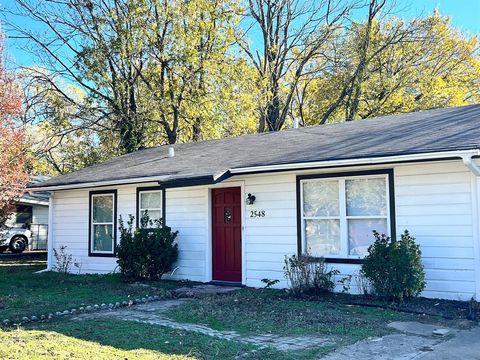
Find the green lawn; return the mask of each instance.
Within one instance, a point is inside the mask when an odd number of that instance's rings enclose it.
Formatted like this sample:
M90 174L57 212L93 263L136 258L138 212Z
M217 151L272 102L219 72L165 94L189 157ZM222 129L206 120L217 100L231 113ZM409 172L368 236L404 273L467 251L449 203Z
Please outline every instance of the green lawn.
M0 359L96 359L100 360L123 359L184 359L188 358L209 359L232 359L239 355L254 350L253 346L245 345L213 338L203 335L172 330L158 326L128 321L105 319L74 321L61 320L44 323L31 324L23 328L9 331L0 331L2 342L0 349ZM269 356L269 352L263 354Z
M252 333L270 333L280 335L313 334L337 335L352 340L384 335L392 331L386 325L392 321L415 321L454 325L454 321L450 322L437 316L430 316L410 314L387 309L341 304L336 296L326 296L322 299L315 301L296 299L291 298L286 292L272 289L256 290L247 288L235 293L224 296L207 298L193 302L188 302L180 306L168 310L166 315L180 322L195 323L201 323L217 330L227 330L234 329L245 334Z
M185 359L189 358L198 359L235 359L242 354L242 359L283 360L306 360L320 357L332 348L321 348L298 351L281 352L270 348L261 349L252 345L215 338L197 333L181 331L138 322L101 318L102 319L77 321L57 320L44 323L29 324L23 327L6 331L0 330L2 345L0 349L0 359L83 359L87 360L94 359L102 360L119 359Z
M291 298L285 291L243 289L237 292L190 301L167 311L166 315L179 322L203 324L217 330L232 330L249 335L272 334L284 336L312 335L334 337L336 344L327 347L285 352L212 337L192 332L176 330L156 325L105 317L93 319L73 320L66 318L56 318L47 322L35 322L16 327L0 330L0 359L130 359L234 359L241 355L241 359L303 360L318 358L335 348L371 336L379 336L389 333L388 322L396 320L411 320L455 326L455 321L448 321L435 316L409 314L378 308L342 304L340 295L320 297L314 301ZM71 308L77 308L82 304L108 303L157 294L168 295L168 291L185 283L160 281L134 285L122 282L118 275L69 275L54 273L33 273L45 267L45 263L36 259L25 260L20 263L2 258L0 262L0 306L2 317L15 320L24 315L39 315ZM426 308L430 308L429 302L422 302ZM454 309L456 303L449 303L450 309Z
M124 283L118 274L100 275L69 275L51 272L41 273L34 273L47 267L45 262L36 258L21 260L1 258L0 263L0 321L7 319L16 321L26 316L47 314L79 307L83 305L91 305L104 303L108 304L150 295L164 295L168 290L185 285L185 283L162 281L148 282L143 285Z

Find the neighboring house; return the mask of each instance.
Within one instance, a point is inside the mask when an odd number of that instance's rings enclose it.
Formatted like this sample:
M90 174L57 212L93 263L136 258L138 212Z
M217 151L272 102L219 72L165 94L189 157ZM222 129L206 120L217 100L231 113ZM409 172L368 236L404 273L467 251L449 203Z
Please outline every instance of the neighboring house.
M23 226L29 223L32 234L32 238L29 240L28 247L29 250L47 250L48 217L49 193L47 192L34 192L26 191L15 205L15 210L14 212L7 221L7 225L14 226ZM30 187L49 179L51 177L43 176L35 176L28 185Z
M261 278L279 279L278 288L287 286L283 273L284 255L309 251L311 255L325 258L329 265L340 270L343 275L357 273L372 239L373 229L396 238L407 228L421 246L428 284L422 296L466 300L474 296L480 300L479 178L480 140L480 105L418 112L387 117L185 144L145 149L35 185L35 190L51 191L49 246L56 248L65 245L84 272L112 272L116 266L114 250L119 236L118 217L137 216L146 210L155 218L164 218L167 224L178 231L179 259L172 279L231 282L257 287L263 286ZM50 250L49 268L53 261ZM357 287L353 280L352 291Z
M48 211L49 193L45 191L32 192L27 190L15 205L15 210L7 221L7 225L14 226L23 226L28 223L32 232L32 237L28 244L28 250L47 250L48 219ZM32 180L28 183L28 187L34 186L51 178L47 176L34 176Z

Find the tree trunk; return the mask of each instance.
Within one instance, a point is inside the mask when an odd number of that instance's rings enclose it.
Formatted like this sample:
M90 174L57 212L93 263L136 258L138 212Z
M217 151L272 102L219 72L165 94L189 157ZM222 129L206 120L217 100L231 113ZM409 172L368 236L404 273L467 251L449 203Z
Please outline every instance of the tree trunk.
M200 116L197 116L194 121L193 125L192 126L192 141L196 142L202 140L202 130L201 128L202 120Z

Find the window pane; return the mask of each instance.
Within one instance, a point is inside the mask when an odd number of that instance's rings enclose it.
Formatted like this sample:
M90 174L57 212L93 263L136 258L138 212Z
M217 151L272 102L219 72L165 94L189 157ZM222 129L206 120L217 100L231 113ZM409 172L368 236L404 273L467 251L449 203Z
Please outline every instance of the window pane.
M113 225L93 225L93 251L113 252Z
M374 242L373 230L376 230L377 232L387 234L388 232L386 219L349 219L348 221L349 255L357 255L362 256L367 255L368 247Z
M149 220L153 221L157 220L161 220L161 211L159 210L149 210L147 211L149 219ZM141 217L143 217L145 213L146 212L142 210L140 214Z
M367 178L365 179L358 179L346 180L346 192L347 216L379 216L377 215L386 216L387 214L386 197L386 178Z
M143 209L150 209L155 208L160 209L161 207L161 193L162 192L159 191L155 192L146 192L140 193L140 208Z
M339 220L305 220L305 231L306 245L308 253L313 256L318 256L339 255L341 250L340 237L340 224Z
M113 195L106 195L104 196L93 196L93 223L113 222Z
M29 223L30 225L33 221L32 210L32 206L24 205L17 205L15 217L15 223L20 224L24 224Z
M311 182L307 182L303 183L303 191L304 217L339 216L339 188L338 181L315 181Z

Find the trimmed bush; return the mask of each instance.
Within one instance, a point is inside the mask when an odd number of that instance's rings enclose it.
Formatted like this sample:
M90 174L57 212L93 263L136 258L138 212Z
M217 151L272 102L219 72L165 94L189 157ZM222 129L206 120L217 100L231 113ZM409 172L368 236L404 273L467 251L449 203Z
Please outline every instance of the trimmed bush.
M425 276L421 259L421 253L419 245L415 243L415 240L406 229L399 241L393 241L387 236L374 231L375 241L368 249L368 254L362 266L361 274L367 278L370 283L375 294L386 298L392 300L402 301L407 298L419 295L426 285Z
M171 228L158 221L153 222L149 220L147 213L141 220L142 227L133 229L134 218L131 214L126 226L121 216L119 221L120 227L120 244L116 247L118 259L117 262L120 268L120 272L126 280L139 280L144 279L155 280L159 279L166 273L170 272L174 264L178 257L178 245L174 242L179 232L172 232Z
M284 273L286 278L293 293L298 295L302 293L309 294L319 294L333 291L335 286L333 279L334 276L339 274L339 271L335 269L331 269L327 267L323 258L317 259L313 259L307 255L301 256L291 255L293 256L285 256L284 261Z

